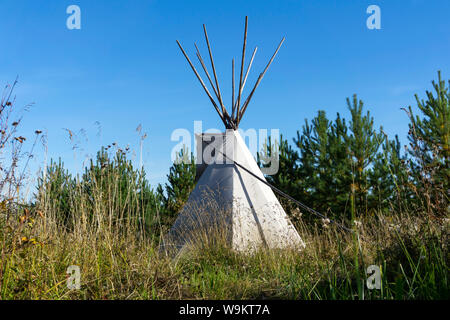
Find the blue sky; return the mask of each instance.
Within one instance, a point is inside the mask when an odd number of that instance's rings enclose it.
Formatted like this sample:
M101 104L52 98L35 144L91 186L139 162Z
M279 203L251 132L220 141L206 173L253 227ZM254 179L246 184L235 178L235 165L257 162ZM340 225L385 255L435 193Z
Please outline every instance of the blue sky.
M140 123L149 137L144 141L142 158L151 184L163 182L170 166L170 153L176 142L170 140L171 133L178 128L185 128L193 132L193 120L203 120L203 128L223 128L221 122L174 41L179 39L194 61L194 41L198 44L206 61L207 53L202 31L202 23L207 25L222 92L228 105L231 98L231 58L240 59L245 14L249 16L247 58L256 44L258 49L247 86L248 90L264 67L282 37L286 36L286 41L258 89L241 124L242 129L278 128L286 137L292 138L307 118L311 119L320 108L333 120L337 111L348 117L345 99L356 92L374 117L377 126L382 125L390 136L398 133L404 143L407 130L407 118L401 107L414 105L414 92L423 97L440 69L445 79L450 78L450 18L450 2L446 0L334 1L142 1L85 1L0 0L1 19L0 84L4 86L20 76L16 93L18 106L36 103L24 117L22 133L31 136L35 129L45 130L48 135L48 158L62 158L70 170L79 171L86 156L93 155L101 146L116 142L124 148L129 143L139 160L139 138L136 128ZM66 8L73 3L81 8L81 30L68 30L66 26ZM381 30L369 30L366 26L366 8L373 3L381 8ZM74 150L64 127L78 134L78 149ZM43 163L45 157L41 147L32 163L33 170Z

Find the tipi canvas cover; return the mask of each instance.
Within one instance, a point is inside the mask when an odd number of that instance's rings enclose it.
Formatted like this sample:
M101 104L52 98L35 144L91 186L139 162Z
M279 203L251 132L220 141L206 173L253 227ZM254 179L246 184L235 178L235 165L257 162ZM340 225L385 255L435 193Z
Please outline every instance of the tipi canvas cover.
M203 172L165 240L164 246L174 247L178 249L197 241L203 241L202 237L214 237L217 232L225 235L223 239L234 249L238 251L252 251L260 247L277 248L304 248L304 244L270 187L242 168L243 167L264 181L266 181L254 158L237 130L227 130L224 134L215 134L210 144L205 143L205 136L209 139L212 135L203 134L197 143L202 146L203 152L198 157L206 154L207 159L202 159L209 162Z

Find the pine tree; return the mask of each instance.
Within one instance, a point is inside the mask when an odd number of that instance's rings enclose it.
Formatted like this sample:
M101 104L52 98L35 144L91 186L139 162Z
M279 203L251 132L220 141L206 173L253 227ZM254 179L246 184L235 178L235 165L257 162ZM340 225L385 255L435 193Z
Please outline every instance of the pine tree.
M368 168L375 159L382 140L382 133L377 133L373 127L373 118L368 110L363 116L363 102L357 99L357 95L353 95L352 101L347 97L348 108L351 114L351 120L349 124L349 134L346 138L346 142L348 146L351 159L352 171L352 182L351 187L355 197L355 209L359 214L368 212L368 200L370 187L368 183Z
M382 146L382 150L377 154L373 164L373 168L369 171L369 183L371 187L371 196L369 199L369 207L386 213L390 211L393 212L404 212L408 211L408 202L412 195L409 189L409 180L406 165L406 154L401 155L401 145L397 134L394 140L389 140L387 135L385 135Z
M341 217L347 217L349 210L349 202L351 191L351 160L346 142L348 138L348 129L346 121L337 113L336 119L332 125L329 139L330 149L330 165L332 178L332 182L330 185L329 191L333 198L330 205L333 211Z
M57 163L52 160L51 158L50 165L46 167L46 173L42 172L38 180L36 197L37 203L43 205L46 203L50 204L51 208L55 213L57 221L69 229L71 229L73 220L71 207L73 199L72 200L73 191L75 190L76 182L68 170L64 168L64 164L60 157Z
M344 118L342 120L338 112L336 120L332 122L328 120L324 111L319 111L317 116L312 121L310 126L306 120L301 133L297 131L297 139L293 139L300 152L300 163L298 171L299 179L304 185L304 189L308 191L303 195L303 201L313 208L332 217L341 216L345 214L350 190L349 176L351 170L346 143L347 139L347 128Z
M403 210L411 194L408 190L409 179L405 167L406 156L401 154L400 143L397 136L394 140L384 139L381 126L378 133L374 128L374 121L369 112L364 112L363 103L355 94L352 99L347 98L347 105L351 115L351 121L347 123L339 113L334 121L328 120L325 111L319 111L310 123L306 118L301 130L297 131L297 136L293 141L298 150L293 149L282 136L280 143L279 172L275 175L267 177L268 181L308 206L331 217L341 219L351 218L353 212L357 214L366 214L370 211L379 210ZM288 201L280 200L286 210L291 213L293 207Z
M84 194L86 194L91 203L91 209L92 213L99 201L103 201L105 206L113 210L118 219L131 218L136 219L140 225L147 229L154 221L157 214L158 204L156 196L145 177L145 172L143 168L139 170L134 167L131 161L127 159L127 153L120 149L115 151L111 157L108 153L108 148L101 148L94 160L90 159L90 165L86 167L81 182Z
M274 152L278 152L279 169L276 174L266 176L267 181L271 184L287 193L297 199L301 198L301 194L304 192L303 185L299 179L298 168L299 154L289 144L287 140L283 138L283 135L280 135L279 142L272 142L272 137L269 136L263 146L263 150L257 154L258 162L260 166L264 167L260 160L263 157L274 159ZM291 214L296 207L291 201L277 195L280 202L288 214Z
M443 215L448 214L448 204L449 200L448 195L450 175L450 151L449 147L450 131L450 93L445 81L441 79L441 73L438 71L438 82L431 81L436 94L426 90L427 100L420 100L417 94L415 95L417 104L422 116L415 116L410 105L407 112L410 119L408 138L410 142L409 153L412 157L409 162L410 167L415 183L417 198L422 201L430 215L432 212Z
M184 147L177 156L177 158L171 167L167 176L167 182L164 187L160 184L157 189L158 196L162 200L164 215L163 224L171 225L176 215L180 210L188 198L195 185L196 168L194 156Z
M301 136L297 131L297 138L294 142L300 150L300 168L298 172L299 176L303 177L304 190L307 190L305 200L309 205L320 211L326 212L330 210L329 201L330 194L329 189L332 178L330 164L330 147L329 143L330 127L330 121L327 119L325 111L320 110L310 126L306 120Z

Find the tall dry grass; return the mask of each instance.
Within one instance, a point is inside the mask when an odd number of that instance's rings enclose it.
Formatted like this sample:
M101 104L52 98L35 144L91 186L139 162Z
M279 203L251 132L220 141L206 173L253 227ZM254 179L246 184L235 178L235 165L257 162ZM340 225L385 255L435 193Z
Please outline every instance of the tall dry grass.
M332 225L321 222L315 225L305 225L299 220L296 226L307 247L300 251L262 249L251 254L243 254L233 251L224 237L217 237L211 230L203 233L200 245L193 245L190 250L174 257L159 252L160 238L154 237L143 229L138 217L116 215L124 208L117 207L117 203L99 196L87 199L75 183L72 204L73 214L70 229L59 219L52 203L55 199L47 195L36 207L24 210L14 219L0 219L1 262L0 267L0 298L5 299L243 299L268 298L301 299L449 299L448 266L448 240L449 220L432 220L416 215L368 216L354 223L355 234L344 233ZM382 272L382 289L368 290L365 284L367 265L380 265ZM66 270L72 264L81 268L81 290L68 290ZM94 202L95 211L86 210ZM99 189L94 194L101 194Z

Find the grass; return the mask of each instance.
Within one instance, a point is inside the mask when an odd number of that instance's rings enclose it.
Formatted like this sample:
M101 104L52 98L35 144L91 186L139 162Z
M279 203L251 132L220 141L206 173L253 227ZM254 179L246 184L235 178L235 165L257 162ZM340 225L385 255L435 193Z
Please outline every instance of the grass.
M448 233L450 225L448 218L436 218L425 213L421 214L392 213L388 215L379 212L354 218L353 233L344 232L323 220L314 225L305 223L301 218L296 219L296 228L307 246L302 250L276 250L262 249L251 254L238 253L229 248L226 241L227 233L219 228L204 231L190 250L171 258L160 252L160 243L173 221L159 214L157 207L151 207L153 201L139 184L126 182L127 163L117 166L102 166L85 174L85 182L65 177L60 169L49 172L39 185L36 200L33 204L17 201L2 202L0 208L0 299L9 299L445 299L449 299ZM366 285L366 270L369 265L378 265L381 271L381 288L369 290ZM67 285L67 268L72 265L79 266L81 273L81 289L69 289ZM217 214L221 207L213 203L208 205L209 214Z
M46 210L37 214L30 213L24 218L6 220L6 215L1 215L0 226L1 255L0 274L0 299L445 299L449 299L448 264L448 220L430 220L425 217L402 215L390 216L374 215L359 221L356 236L341 232L329 225L296 226L307 245L303 251L275 250L261 250L253 254L240 254L232 250L224 243L213 242L208 246L197 247L175 258L168 257L158 252L159 240L139 231L140 226L131 219L121 219L121 228L117 228L112 216L113 212L101 206L95 219L85 219L82 214L75 218L71 229L64 228L49 205ZM371 263L381 267L382 286L380 290L368 290L365 284L365 270ZM81 268L81 290L71 290L66 287L67 269L72 264Z

